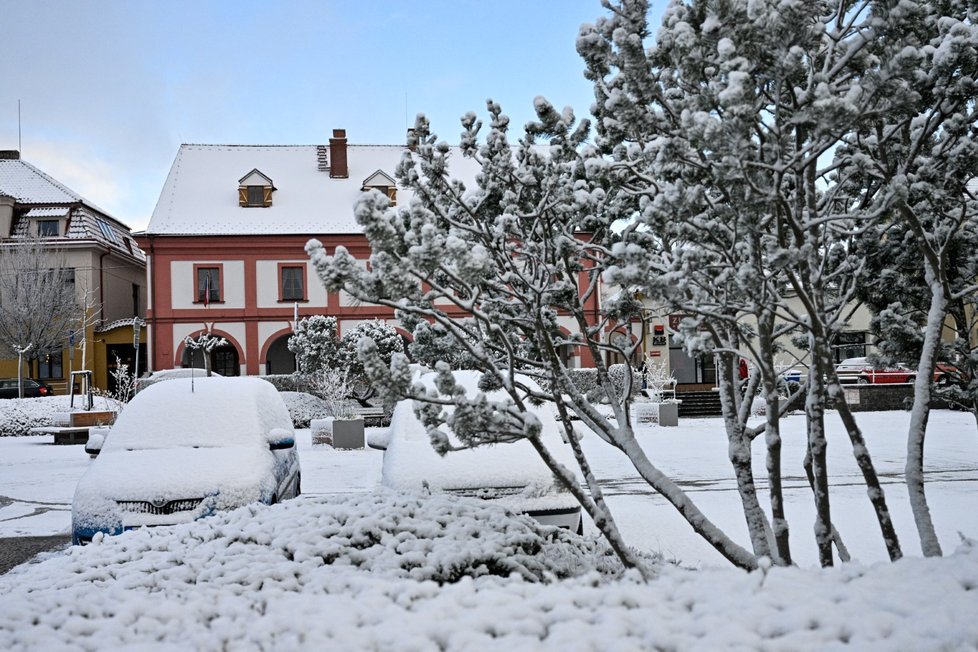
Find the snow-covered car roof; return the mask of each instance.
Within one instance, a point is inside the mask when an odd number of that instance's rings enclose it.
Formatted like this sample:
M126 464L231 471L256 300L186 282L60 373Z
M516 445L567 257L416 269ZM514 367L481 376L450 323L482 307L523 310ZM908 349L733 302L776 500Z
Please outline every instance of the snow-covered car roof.
M390 429L390 440L384 455L382 481L384 485L403 490L414 490L426 485L433 489L474 489L490 487L522 487L533 484L541 485L554 483L553 475L528 441L481 446L477 448L450 452L442 457L433 449L426 429L414 414L413 400L399 402L393 411ZM545 406L531 406L530 410L543 424L542 438L552 452L569 468L573 468L570 451L561 438L559 429L551 411ZM467 397L475 397L479 392L477 383L482 373L475 371L455 371L454 375L457 383L466 390ZM428 387L434 387L435 373L428 373L418 379ZM488 400L500 400L506 395L502 390L485 393ZM442 426L452 442L458 444L458 440L446 427ZM523 383L536 387L530 378L518 377Z
M220 377L178 378L149 386L137 394L119 416L105 445L105 451L121 448L170 448L182 446L233 446L242 444L265 443L271 430L279 428L292 432L292 423L287 410L275 387L265 380L255 377L224 378Z

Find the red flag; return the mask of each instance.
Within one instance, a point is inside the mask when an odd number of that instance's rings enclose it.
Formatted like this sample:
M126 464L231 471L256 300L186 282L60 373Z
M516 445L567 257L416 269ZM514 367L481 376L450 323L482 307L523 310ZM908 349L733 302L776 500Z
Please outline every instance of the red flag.
M205 307L208 307L209 303L210 287L210 275L208 270L205 270L204 287L204 298L203 302Z

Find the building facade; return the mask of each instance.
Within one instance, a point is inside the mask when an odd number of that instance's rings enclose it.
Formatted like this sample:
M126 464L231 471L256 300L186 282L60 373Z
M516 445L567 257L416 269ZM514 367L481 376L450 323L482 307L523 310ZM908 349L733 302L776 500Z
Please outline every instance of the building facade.
M257 375L291 373L295 368L294 357L286 346L296 320L315 314L336 316L341 334L363 321L378 319L399 327L390 308L357 302L343 292L326 293L304 250L311 237L320 240L331 254L340 244L365 264L371 250L352 213L356 199L371 188L383 192L396 204L409 201L412 193L398 186L393 176L397 164L408 151L407 145L349 145L345 130L335 130L327 145L270 146L182 145L178 151L147 229L135 238L148 257L149 303L147 314L151 369L158 370L199 364L184 344L186 338L208 332L228 340L212 354L213 371L228 375ZM477 164L459 154L453 157L451 175L468 182L475 178ZM577 357L570 362L576 366L589 364Z
M137 361L133 329L140 330L146 307L146 260L127 226L64 185L21 158L18 151L0 151L0 247L15 247L27 241L38 241L57 253L64 266L58 276L64 282L73 284L77 303L85 313L82 328L65 338L64 348L31 358L27 375L46 381L59 393L65 391L72 371L92 370L95 387L110 390L117 357L132 369ZM17 376L17 359L0 359L0 376ZM145 350L141 350L140 362L145 367Z

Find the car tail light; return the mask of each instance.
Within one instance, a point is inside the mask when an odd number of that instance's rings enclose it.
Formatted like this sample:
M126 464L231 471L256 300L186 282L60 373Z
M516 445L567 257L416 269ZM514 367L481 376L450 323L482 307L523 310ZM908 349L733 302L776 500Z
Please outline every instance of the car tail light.
M39 394L42 395L46 395L48 392L48 388L44 386L40 386L39 389Z

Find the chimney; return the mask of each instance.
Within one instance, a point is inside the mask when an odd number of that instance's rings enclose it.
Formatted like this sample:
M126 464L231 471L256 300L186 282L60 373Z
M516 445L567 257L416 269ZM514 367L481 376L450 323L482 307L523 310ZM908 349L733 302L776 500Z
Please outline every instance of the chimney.
M0 160L20 160L20 152L17 150L0 150Z
M12 197L0 193L0 239L9 238L12 234L14 210L16 200Z
M346 133L344 129L334 129L331 137L329 141L330 175L331 178L348 178L347 147Z

